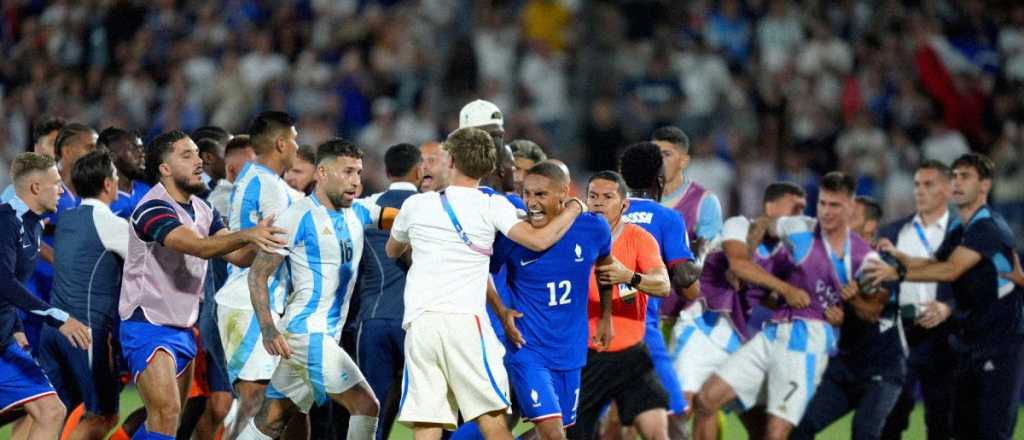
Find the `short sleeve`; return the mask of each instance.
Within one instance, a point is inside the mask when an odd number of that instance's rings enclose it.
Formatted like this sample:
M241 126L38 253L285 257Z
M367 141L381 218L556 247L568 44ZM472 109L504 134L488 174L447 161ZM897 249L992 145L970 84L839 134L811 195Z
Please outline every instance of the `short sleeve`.
M749 232L750 222L746 217L740 216L736 216L728 219L724 222L722 230L722 241L728 241L730 240L746 242L748 230Z
M375 197L358 199L353 203L353 209L356 210L361 222L364 226L376 224L380 218L382 207L376 203L379 196Z
M596 224L597 233L593 234L598 250L598 259L601 259L611 254L612 243L611 238L611 232L610 227L605 219L595 215L594 223Z
M216 209L211 207L211 215L212 217L210 227L208 233L209 236L213 236L222 230L227 229L227 227L223 217Z
M401 209L397 215L391 228L391 237L400 242L405 243L409 243L409 236L408 236L411 220L410 218L417 209L416 205L418 198L414 196L409 198L404 202L402 211Z
M652 235L641 228L636 227L633 233L637 248L637 268L639 272L646 273L657 268L664 267L664 263L660 257L661 253L657 242Z
M504 197L491 195L489 198L490 211L491 215L491 220L496 230L504 235L508 235L509 230L514 226L521 221L517 214L515 206Z
M182 225L175 209L166 201L157 199L153 199L146 202L139 206L132 215L132 226L140 239L145 242L156 242L163 245L163 241L170 232Z
M717 196L713 194L710 194L702 199L699 211L696 228L695 229L697 237L705 240L710 241L719 235L723 227L722 211L720 202Z
M664 215L664 220L661 225L662 233L662 243L664 247L662 250L662 256L667 265L671 266L678 262L685 260L693 260L694 256L689 246L683 217L674 212L669 212L669 215Z
M965 230L961 245L976 252L989 259L1002 251L1003 240L998 227L995 222L989 221L978 221L968 226Z
M813 245L814 237L814 228L816 225L816 220L810 217L804 216L798 216L794 217L782 217L777 220L776 225L776 234L785 245L790 252L791 258L798 262L803 260L810 252Z
M302 212L296 209L287 209L281 213L280 218L275 223L276 226L288 231L286 236L287 244L284 248L278 249L276 252L281 255L288 256L297 243L297 237L301 232L300 225L303 215L309 211Z

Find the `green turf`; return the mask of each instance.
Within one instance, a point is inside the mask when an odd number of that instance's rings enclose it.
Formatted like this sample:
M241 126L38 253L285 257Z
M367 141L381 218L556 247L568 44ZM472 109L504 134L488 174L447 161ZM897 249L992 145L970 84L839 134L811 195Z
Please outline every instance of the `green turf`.
M845 440L850 438L852 416L847 416L835 423L817 437L818 439L831 440ZM920 404L912 414L910 427L904 434L904 439L926 439L923 418L923 412ZM123 418L142 405L139 397L134 387L128 387L121 395L121 414ZM727 418L724 439L729 440L738 440L747 438L746 434L739 421L734 415ZM401 425L396 425L391 435L391 439L400 440L412 439L411 432ZM1014 438L1024 438L1024 424L1017 423ZM0 439L10 439L10 426L0 429ZM529 424L520 424L516 429L517 434L528 429ZM1024 410L1021 410L1021 417L1024 417Z

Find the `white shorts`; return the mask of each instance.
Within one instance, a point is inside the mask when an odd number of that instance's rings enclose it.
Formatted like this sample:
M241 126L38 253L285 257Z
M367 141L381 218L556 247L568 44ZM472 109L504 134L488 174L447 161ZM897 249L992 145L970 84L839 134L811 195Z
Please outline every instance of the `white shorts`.
M830 325L822 321L797 320L787 323L771 323L730 357L717 374L731 386L741 404L747 409L764 402L768 413L786 420L795 426L799 423L822 377L828 363L830 353L835 343L835 333Z
M695 314L683 312L673 328L674 351L672 357L674 369L677 373L685 393L698 393L705 381L722 367L731 355L741 347L741 339L726 315L709 311Z
M482 317L466 314L453 314L426 312L407 325L405 344L405 364L398 421L407 425L414 423L441 423L446 429L454 429L458 421L458 412L468 422L483 414L510 408L508 397L508 380L503 361L505 350L496 337L486 315Z
M219 331L225 355L226 366L229 378L232 384L237 380L252 381L265 381L270 380L279 361L278 357L272 356L267 352L262 342L260 327L254 311L250 309L241 309L219 304L217 310Z
M365 380L357 365L332 336L324 333L296 334L285 333L285 338L292 353L290 359L282 359L274 372L267 390L267 397L274 399L288 398L297 406L302 413L307 413L313 404L321 405L328 401L329 395L340 394L357 385Z

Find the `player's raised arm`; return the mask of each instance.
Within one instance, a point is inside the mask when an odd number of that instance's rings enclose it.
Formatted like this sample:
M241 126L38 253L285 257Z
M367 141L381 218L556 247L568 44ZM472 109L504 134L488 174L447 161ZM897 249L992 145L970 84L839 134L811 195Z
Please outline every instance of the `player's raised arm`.
M584 203L575 197L567 200L566 208L549 223L541 228L536 228L525 222L518 222L508 230L508 237L519 244L531 250L539 252L547 249L563 237L577 217L585 211Z

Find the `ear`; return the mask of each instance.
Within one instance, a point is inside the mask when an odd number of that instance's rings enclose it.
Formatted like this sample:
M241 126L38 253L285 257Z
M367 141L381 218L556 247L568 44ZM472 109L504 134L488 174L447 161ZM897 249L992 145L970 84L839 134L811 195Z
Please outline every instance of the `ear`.
M162 176L170 176L172 173L170 166L165 162L160 164L158 168L159 168L160 174Z
M41 193L41 189L42 185L38 180L34 180L29 186L30 194L35 195L37 195Z
M980 182L980 186L981 190L986 196L990 193L993 183L992 179L985 179Z

